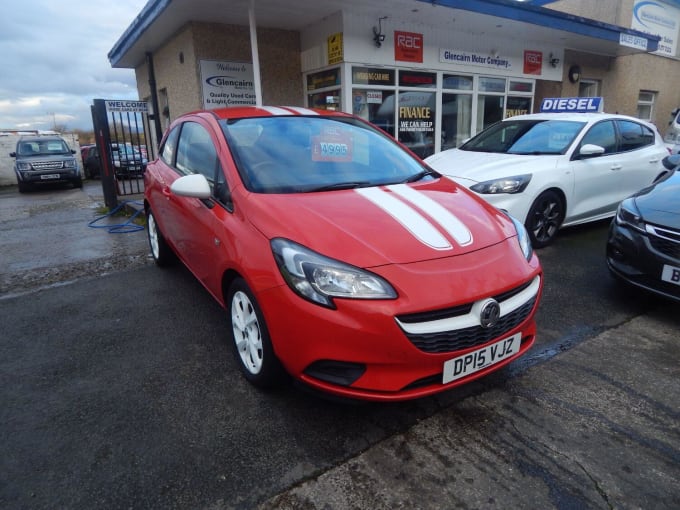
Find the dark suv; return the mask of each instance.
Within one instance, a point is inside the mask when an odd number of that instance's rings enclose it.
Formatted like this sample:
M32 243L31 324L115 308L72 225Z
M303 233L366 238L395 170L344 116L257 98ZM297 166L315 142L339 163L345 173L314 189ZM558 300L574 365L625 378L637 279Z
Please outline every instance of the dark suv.
M16 159L14 167L20 192L25 192L35 185L49 183L69 182L76 188L82 188L82 180L75 153L60 136L41 136L21 137L17 144L16 152L11 152L10 156Z

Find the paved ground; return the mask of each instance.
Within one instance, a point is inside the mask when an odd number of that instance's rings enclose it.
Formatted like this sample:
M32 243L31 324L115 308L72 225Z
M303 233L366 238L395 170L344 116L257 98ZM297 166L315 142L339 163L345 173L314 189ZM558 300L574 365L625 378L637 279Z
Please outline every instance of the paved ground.
M551 285L544 304L551 315L538 318L541 341L523 368L506 370L463 389L423 401L389 406L348 406L318 400L291 390L268 396L255 391L223 365L227 349L219 337L223 327L218 308L186 271L149 271L145 233L118 235L87 227L102 205L97 181L80 190L19 195L12 190L0 190L0 321L4 325L0 345L0 505L4 508L224 508L299 509L583 508L680 509L680 317L678 305L652 302L638 308L607 311L611 302L592 313L598 324L575 331L566 316L590 313L597 300L591 295L576 303ZM558 261L557 248L543 251L547 278L571 280L586 288L591 254L583 254L581 239L590 232L563 235L560 254L574 252L572 266ZM140 284L148 293L119 304L119 288L128 289ZM98 285L82 284L106 275ZM56 287L73 280L80 281L65 288Z
M327 472L321 473L261 505L260 509L443 509L447 508L680 509L680 318L669 309L636 319L589 340L500 387L463 400L412 427L409 431L389 438Z
M110 234L104 229L88 227L89 223L104 214L104 204L100 181L85 182L84 189L46 189L20 195L13 186L0 189L0 295L28 291L54 284L60 284L84 277L95 277L117 270L148 264L146 238L143 232L132 235L124 234ZM125 224L127 217L112 217L96 222L97 226ZM139 200L139 196L132 196L130 200Z

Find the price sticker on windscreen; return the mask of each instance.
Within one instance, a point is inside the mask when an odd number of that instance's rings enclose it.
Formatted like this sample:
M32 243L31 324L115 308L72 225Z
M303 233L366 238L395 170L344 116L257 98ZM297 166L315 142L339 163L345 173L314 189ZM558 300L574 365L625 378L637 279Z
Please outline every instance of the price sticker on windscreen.
M351 162L353 158L353 145L351 136L341 130L335 129L324 132L317 136L312 136L312 157L313 161Z

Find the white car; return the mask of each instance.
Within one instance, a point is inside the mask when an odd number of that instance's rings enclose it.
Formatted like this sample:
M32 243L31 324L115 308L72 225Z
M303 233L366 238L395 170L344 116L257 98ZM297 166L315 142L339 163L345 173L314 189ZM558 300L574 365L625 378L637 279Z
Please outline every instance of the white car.
M512 117L492 125L459 147L435 154L424 160L434 169L475 192L493 205L524 221L534 246L538 248L546 246L553 241L559 228L614 216L618 205L624 198L651 184L668 171L661 164L668 151L658 130L651 124L629 116L598 113L539 113Z

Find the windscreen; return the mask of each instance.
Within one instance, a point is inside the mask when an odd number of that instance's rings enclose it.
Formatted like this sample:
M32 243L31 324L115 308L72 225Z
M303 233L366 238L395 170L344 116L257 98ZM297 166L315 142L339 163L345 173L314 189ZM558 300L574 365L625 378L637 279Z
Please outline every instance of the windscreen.
M345 189L398 183L425 178L429 171L419 160L411 155L385 134L369 125L353 119L318 116L282 116L237 119L220 121L245 186L252 191L262 193L297 193Z
M585 122L554 120L510 120L500 122L486 129L459 148L462 150L480 152L515 154L542 155L553 155L564 154L585 125Z

